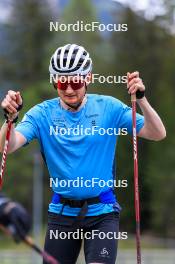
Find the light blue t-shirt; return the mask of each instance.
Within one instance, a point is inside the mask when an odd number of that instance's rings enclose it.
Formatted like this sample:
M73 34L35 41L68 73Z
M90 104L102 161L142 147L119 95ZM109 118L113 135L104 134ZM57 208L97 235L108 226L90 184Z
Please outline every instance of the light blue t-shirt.
M114 178L112 170L115 152L116 142L119 134L132 134L132 112L131 108L124 104L119 100L109 96L91 94L87 96L87 103L77 112L71 112L62 108L59 97L45 101L31 108L25 115L23 119L15 129L19 132L26 138L28 144L33 138L39 141L41 152L46 162L51 179L50 184L54 192L59 194L67 198L79 200L97 196L101 193L110 189ZM87 216L94 216L114 211L113 204L107 204L99 203L97 204L89 205ZM73 208L65 205L62 214L73 216L79 214L80 208ZM55 204L51 202L49 205L49 211L55 213L60 213L63 204ZM137 134L144 125L144 117L137 113ZM119 204L117 209L120 210Z

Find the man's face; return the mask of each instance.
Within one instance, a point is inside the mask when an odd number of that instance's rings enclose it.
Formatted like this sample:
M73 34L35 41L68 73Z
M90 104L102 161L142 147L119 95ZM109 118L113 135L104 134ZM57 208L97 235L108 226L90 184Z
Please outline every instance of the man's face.
M59 84L57 89L59 97L66 103L69 105L72 105L77 104L81 102L86 92L86 84L85 80L81 79L83 78L79 76L60 76L58 80Z

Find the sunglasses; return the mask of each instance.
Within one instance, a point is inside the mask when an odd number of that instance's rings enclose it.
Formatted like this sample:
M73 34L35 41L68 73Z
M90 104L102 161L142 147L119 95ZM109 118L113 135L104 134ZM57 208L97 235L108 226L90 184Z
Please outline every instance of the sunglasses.
M66 90L68 88L69 84L73 90L77 90L83 87L85 83L85 81L80 79L81 80L75 80L65 81L64 79L64 82L60 80L58 80L57 84L57 88L61 90Z

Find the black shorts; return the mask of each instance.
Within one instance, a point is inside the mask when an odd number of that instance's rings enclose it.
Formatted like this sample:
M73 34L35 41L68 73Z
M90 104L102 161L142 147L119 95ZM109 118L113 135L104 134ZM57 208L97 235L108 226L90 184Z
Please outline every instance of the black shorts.
M87 264L92 263L115 264L116 262L118 241L119 223L119 213L114 212L112 213L105 214L97 216L86 217L80 222L75 225L75 217L71 217L67 216L59 215L53 213L49 213L48 220L48 227L46 235L45 244L45 250L53 256L62 264L75 264L79 255L81 247L82 242L84 239L84 249L85 259ZM44 261L43 264L47 264Z

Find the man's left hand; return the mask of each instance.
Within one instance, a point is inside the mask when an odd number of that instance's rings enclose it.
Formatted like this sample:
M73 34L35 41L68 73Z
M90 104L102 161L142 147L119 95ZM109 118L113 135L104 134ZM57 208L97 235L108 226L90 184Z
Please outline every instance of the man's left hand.
M137 70L136 72L130 73L128 71L127 76L127 85L128 93L132 95L132 94L136 94L138 92L136 91L145 92L145 87L142 80L139 76L139 72Z

